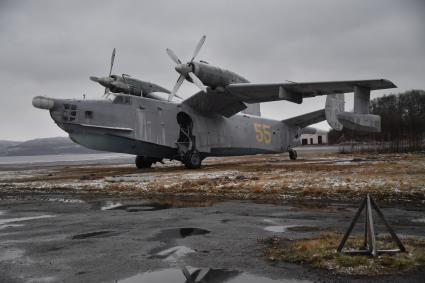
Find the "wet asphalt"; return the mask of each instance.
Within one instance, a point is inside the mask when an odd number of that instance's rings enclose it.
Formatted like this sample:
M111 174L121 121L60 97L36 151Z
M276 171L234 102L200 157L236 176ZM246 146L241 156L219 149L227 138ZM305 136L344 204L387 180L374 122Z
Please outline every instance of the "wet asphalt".
M374 277L353 277L336 275L330 271L323 271L300 265L268 261L263 255L260 239L278 235L296 239L310 237L329 230L345 232L356 210L357 203L329 203L317 202L295 203L258 203L245 201L201 202L186 202L179 200L114 199L73 194L69 195L50 195L0 195L0 282L300 282L424 282L425 271L421 270L402 275ZM425 237L425 211L423 207L387 205L381 209L395 230L400 235ZM384 231L384 227L378 223L377 232ZM297 230L289 228L303 226ZM355 228L360 231L362 224Z

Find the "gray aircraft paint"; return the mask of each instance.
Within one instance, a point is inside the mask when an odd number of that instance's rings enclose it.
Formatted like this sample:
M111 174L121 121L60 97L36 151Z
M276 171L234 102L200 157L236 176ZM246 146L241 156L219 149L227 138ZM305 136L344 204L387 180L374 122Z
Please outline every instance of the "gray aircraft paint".
M179 135L180 128L176 117L179 112L186 112L193 120L193 134L196 138L196 146L198 150L208 156L237 155L278 152L286 151L288 147L297 145L299 141L291 139L281 133L288 133L288 127L282 122L244 114L237 115L227 118L217 115L206 116L193 110L188 106L141 97L118 95L114 102L109 100L47 100L55 105L50 109L51 116L60 128L68 132L71 138L76 142L93 149L126 153L161 158L171 158L177 153L175 144ZM255 123L270 126L270 142L259 142L256 138ZM129 103L116 102L124 97ZM75 106L75 110L65 109L66 104L70 108ZM71 117L72 112L76 113Z

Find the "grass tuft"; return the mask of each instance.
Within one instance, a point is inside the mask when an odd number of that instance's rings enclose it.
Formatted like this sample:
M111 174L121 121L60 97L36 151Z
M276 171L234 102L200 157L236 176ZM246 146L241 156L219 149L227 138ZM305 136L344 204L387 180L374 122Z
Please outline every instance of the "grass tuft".
M408 252L393 254L382 254L375 258L365 255L351 255L344 253L337 253L336 249L343 235L332 232L326 232L315 238L298 240L290 240L285 238L273 237L259 241L264 244L264 254L269 260L276 261L285 261L294 263L307 264L315 267L333 270L337 273L341 274L358 275L374 275L391 274L408 271L421 266L425 266L425 242L415 239L403 239L403 242ZM347 249L357 249L363 244L363 235L359 235L350 238L346 245ZM391 249L396 247L390 236L386 237L381 237L377 243L380 249Z

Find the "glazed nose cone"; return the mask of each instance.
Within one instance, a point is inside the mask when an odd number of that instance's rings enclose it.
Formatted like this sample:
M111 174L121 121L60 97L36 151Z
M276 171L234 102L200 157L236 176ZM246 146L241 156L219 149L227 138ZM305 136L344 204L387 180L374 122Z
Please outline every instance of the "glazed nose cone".
M37 108L42 109L49 110L53 108L55 104L53 99L47 97L39 96L35 96L32 101L32 105Z

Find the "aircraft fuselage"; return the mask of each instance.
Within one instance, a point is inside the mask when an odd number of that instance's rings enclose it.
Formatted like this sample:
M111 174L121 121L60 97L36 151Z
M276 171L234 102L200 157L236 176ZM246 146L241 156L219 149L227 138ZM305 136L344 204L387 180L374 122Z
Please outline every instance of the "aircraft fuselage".
M178 142L186 141L182 135L182 128L189 129L194 147L204 156L220 156L243 155L284 152L300 143L297 134L298 129L287 126L283 122L244 114L240 114L227 118L220 115L207 115L199 113L186 105L166 102L142 97L123 95L118 95L113 101L107 100L83 100L53 99L53 105L49 110L54 121L64 130L69 133L70 138L76 142L86 147L99 150L132 154L160 159L165 158L178 159Z

